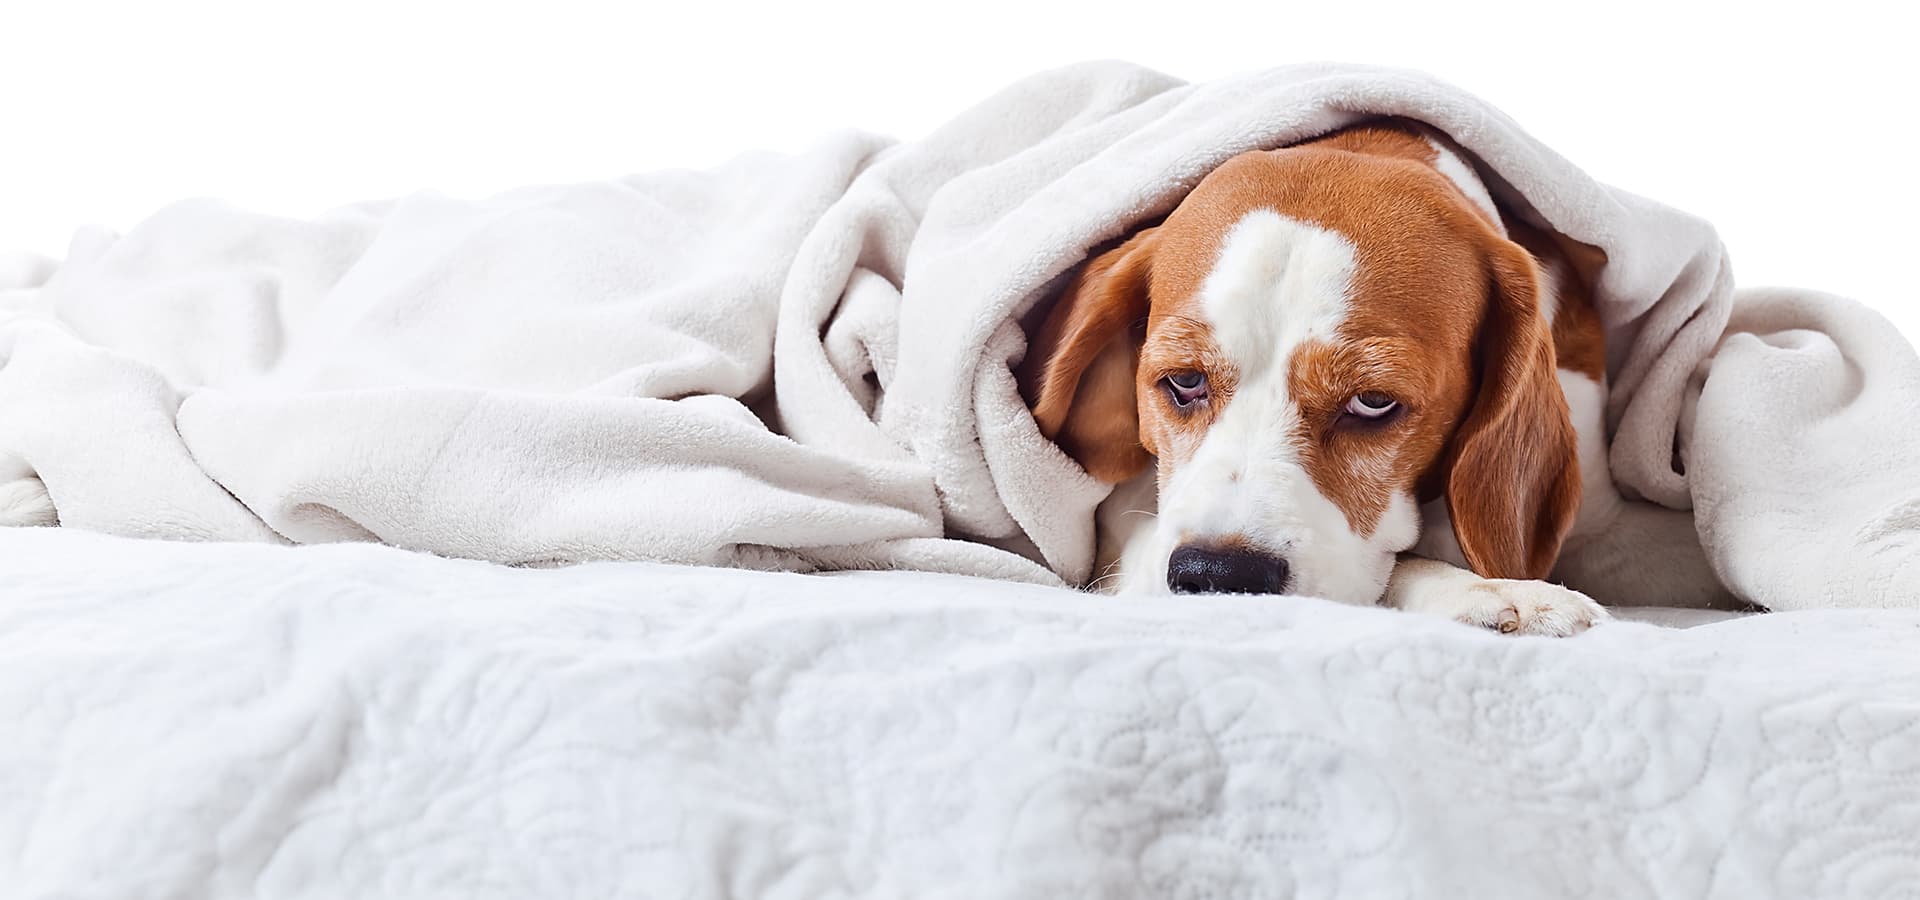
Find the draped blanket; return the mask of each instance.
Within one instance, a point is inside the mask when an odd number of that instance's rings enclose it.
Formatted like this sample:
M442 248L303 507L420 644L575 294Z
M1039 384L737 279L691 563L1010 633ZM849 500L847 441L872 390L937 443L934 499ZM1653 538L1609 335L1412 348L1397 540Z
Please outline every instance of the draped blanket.
M1613 472L1627 491L1660 504L1691 509L1722 580L1746 598L1774 607L1914 605L1920 552L1920 360L1884 319L1851 301L1797 290L1736 293L1724 249L1706 222L1594 181L1484 102L1423 74L1357 66L1311 65L1192 85L1131 65L1098 62L1034 75L910 143L848 133L795 156L747 155L709 172L669 171L604 182L518 190L475 203L426 194L290 221L197 201L171 206L125 234L81 232L64 261L0 257L0 520L160 538L311 543L357 540L512 564L638 559L776 569L907 568L1046 582L1085 580L1093 560L1093 509L1108 492L1040 436L1009 371L1026 350L1022 327L1088 250L1170 210L1207 171L1237 152L1292 143L1374 115L1406 116L1439 127L1472 154L1498 200L1520 216L1594 250L1587 271L1608 330Z

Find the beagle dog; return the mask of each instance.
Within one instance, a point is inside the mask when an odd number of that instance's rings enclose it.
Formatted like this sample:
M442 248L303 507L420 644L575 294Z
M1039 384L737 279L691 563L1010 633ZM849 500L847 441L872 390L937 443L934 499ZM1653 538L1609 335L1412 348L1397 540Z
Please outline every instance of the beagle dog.
M1689 515L1626 499L1614 486L1606 461L1604 332L1575 261L1598 263L1601 255L1504 215L1465 157L1443 134L1414 122L1380 119L1283 149L1242 153L1208 174L1168 217L1082 264L1035 332L1019 378L1040 430L1096 478L1119 486L1100 512L1099 586L1130 592L1299 594L1434 613L1507 633L1569 635L1609 618L1600 603L1735 606L1709 570Z

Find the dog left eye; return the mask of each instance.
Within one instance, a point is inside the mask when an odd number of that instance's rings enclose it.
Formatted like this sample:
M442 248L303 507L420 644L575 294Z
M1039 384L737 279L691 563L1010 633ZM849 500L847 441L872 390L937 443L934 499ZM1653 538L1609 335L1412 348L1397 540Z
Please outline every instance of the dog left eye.
M1394 399L1383 394L1369 392L1357 395L1349 400L1344 411L1349 415L1368 420L1378 420L1394 412L1400 406Z
M1185 408L1208 397L1208 385L1205 375L1197 371L1183 371L1167 376L1163 381L1167 388L1175 407Z

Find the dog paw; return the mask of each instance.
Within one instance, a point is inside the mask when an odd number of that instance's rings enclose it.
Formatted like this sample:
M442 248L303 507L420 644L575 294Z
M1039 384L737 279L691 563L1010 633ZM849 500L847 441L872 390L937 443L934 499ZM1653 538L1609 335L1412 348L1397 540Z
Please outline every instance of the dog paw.
M1507 634L1563 637L1573 635L1612 618L1604 608L1582 593L1546 581L1490 579L1465 587L1453 616L1459 621Z

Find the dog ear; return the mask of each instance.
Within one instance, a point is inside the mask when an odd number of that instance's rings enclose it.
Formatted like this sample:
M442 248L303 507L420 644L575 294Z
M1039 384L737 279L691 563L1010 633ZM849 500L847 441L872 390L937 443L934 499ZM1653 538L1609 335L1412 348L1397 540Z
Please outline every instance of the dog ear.
M1581 493L1577 438L1556 373L1556 359L1549 326L1540 312L1540 279L1533 259L1518 245L1489 233L1492 286L1479 344L1480 376L1477 397L1455 435L1445 493L1457 540L1472 570L1488 578L1542 579L1548 576L1578 509Z
M1148 227L1119 246L1090 260L1075 274L1035 334L1021 368L1021 386L1041 431L1096 479L1119 484L1141 472L1152 460L1140 442L1135 377L1149 306L1148 286L1152 255L1158 244L1156 229Z

